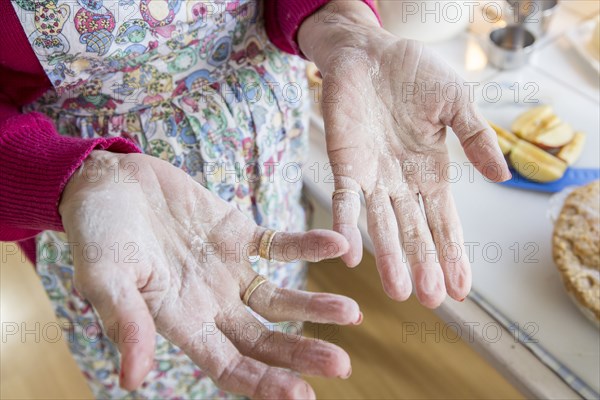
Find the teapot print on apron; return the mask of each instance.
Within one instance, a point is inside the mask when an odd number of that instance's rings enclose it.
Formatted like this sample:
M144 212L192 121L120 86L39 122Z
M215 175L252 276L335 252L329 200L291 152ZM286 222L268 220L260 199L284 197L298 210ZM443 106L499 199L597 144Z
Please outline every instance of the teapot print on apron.
M116 26L115 18L112 12L105 7L102 0L78 0L81 7L75 14L74 19L75 28L80 35L79 42L86 45L86 52L96 53L101 56L107 53L111 45L114 38L112 32Z
M62 33L63 27L70 15L70 7L66 4L57 6L55 1L34 1L25 2L29 8L34 10L34 23L36 30L31 35L29 39L35 53L43 59L47 59L51 55L57 53L66 53L69 49L69 42Z

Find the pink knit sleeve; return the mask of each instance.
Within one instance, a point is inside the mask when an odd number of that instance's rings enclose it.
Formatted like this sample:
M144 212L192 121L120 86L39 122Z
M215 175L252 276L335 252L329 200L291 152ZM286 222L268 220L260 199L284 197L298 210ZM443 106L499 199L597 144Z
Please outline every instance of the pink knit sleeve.
M9 241L22 240L33 236L43 230L63 230L61 218L58 212L58 205L62 191L70 177L93 149L100 149L120 153L132 153L141 151L131 142L122 138L111 138L81 139L62 136L58 135L51 121L40 113L14 115L5 120L0 120L0 241Z
M300 51L297 42L297 32L304 20L331 0L265 0L265 22L267 33L271 41L281 50L292 54L299 55ZM379 19L373 0L363 0L373 11Z

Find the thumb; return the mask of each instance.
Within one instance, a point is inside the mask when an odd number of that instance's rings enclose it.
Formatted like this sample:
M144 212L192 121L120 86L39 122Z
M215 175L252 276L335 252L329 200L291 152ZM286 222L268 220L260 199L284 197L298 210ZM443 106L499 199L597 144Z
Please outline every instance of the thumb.
M128 279L121 274L116 274L110 279L103 279L99 282L98 277L90 284L81 279L75 279L77 289L91 302L101 319L104 332L117 346L121 356L120 377L120 386L127 390L135 390L143 381L153 365L156 332L154 322L145 302L133 279Z
M478 171L488 179L494 182L502 182L508 180L512 177L503 154L499 147L495 131L490 126L477 109L475 105L472 101L467 100L462 102L457 102L449 119L445 124L450 126L459 139L467 157L474 165Z

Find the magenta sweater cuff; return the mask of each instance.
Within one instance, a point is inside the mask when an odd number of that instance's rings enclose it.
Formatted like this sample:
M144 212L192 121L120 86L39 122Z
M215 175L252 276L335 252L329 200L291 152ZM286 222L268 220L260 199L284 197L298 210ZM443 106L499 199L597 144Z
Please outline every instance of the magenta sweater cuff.
M265 4L266 22L266 27L267 33L271 41L280 49L289 53L297 55L302 55L297 42L297 33L304 20L329 2L329 0L266 0ZM380 22L373 0L363 0L364 3L368 5L375 14Z
M135 144L123 138L106 138L84 139L60 136L49 119L38 113L29 113L11 117L0 123L0 241L22 240L35 235L44 229L63 231L61 218L58 212L58 206L61 194L69 178L82 163L92 150L97 149L120 153L139 153L140 151Z

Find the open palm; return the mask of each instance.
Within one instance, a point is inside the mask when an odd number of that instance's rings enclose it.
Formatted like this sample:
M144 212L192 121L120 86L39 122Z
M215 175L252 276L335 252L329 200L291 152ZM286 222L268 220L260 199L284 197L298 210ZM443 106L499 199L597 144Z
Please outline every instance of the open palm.
M363 192L366 200L369 233L375 247L377 264L385 291L393 299L404 300L411 294L410 268L419 301L429 307L436 307L444 300L446 293L460 301L468 294L471 284L470 266L463 245L462 230L449 185L442 172L449 162L445 141L446 126L450 126L458 136L468 157L478 170L494 181L502 181L511 177L492 130L476 109L464 83L451 68L419 42L399 39L380 29L365 37L361 46L338 46L319 67L324 77L323 107L328 155L334 171L336 188ZM350 251L342 258L350 266L357 265L363 255L357 220L360 207L359 198L350 192L343 192L333 197L334 229L344 235L350 243Z
M121 385L129 389L136 389L152 366L156 331L178 346L224 390L252 397L269 398L311 398L315 396L308 384L291 372L277 367L290 368L303 373L333 377L349 376L350 364L347 354L336 345L270 331L250 313L241 300L242 295L256 275L247 256L255 256L264 229L194 181L185 173L159 159L140 154L120 155L96 150L87 160L83 170L72 177L63 194L60 211L69 241L84 244L94 243L100 250L101 257L87 253L81 245L74 251L75 283L77 288L96 308L110 337L117 343L122 356ZM269 282L257 288L248 304L254 311L270 321L307 321L346 324L360 322L359 309L353 300L341 296L282 289ZM328 257L336 257L347 251L348 243L340 234L329 231L318 230L305 233L280 233L275 236L271 255L276 259L291 262L293 257L315 261ZM94 170L104 171L100 179L90 180L86 169L93 165ZM123 250L118 257L114 245ZM114 173L114 165L118 165L119 174Z

